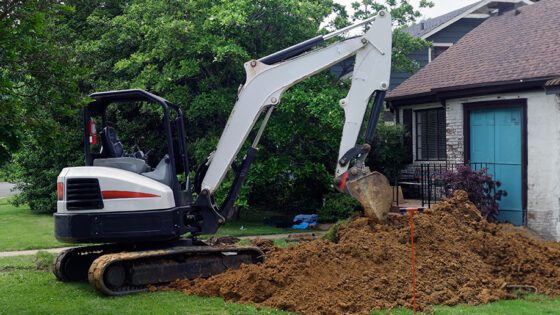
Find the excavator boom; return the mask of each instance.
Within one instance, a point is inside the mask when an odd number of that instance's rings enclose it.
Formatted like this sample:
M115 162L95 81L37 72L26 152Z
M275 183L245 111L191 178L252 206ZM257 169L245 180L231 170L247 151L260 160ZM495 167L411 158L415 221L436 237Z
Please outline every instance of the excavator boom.
M335 175L336 188L349 193L361 202L365 208L371 208L373 204L362 202L373 198L377 200L376 209L366 213L381 213L377 217L382 220L389 210L393 194L389 192L388 180L379 180L374 183L364 163L371 146L373 135L390 77L392 40L391 33L391 16L382 10L378 15L365 21L324 36L320 36L260 59L245 63L246 81L239 92L238 99L229 118L215 151L210 155L202 181L198 184L200 193L196 205L215 215L216 226L204 226L206 232L213 233L232 213L232 206L252 160L256 154L258 142L273 109L280 105L282 94L293 85L350 57L356 55L350 90L346 97L339 102L344 111L344 123ZM257 135L247 152L234 184L224 204L220 207L213 203L213 194L219 186L253 127L264 112L265 118ZM371 25L364 35L340 41L321 49L317 49L307 53L301 53L328 39L361 25L368 21ZM373 95L375 95L367 130L365 145L356 145L368 106ZM346 183L358 181L361 177L364 181L359 185L346 186ZM356 164L348 175L349 163L355 159ZM366 189L356 190L358 186Z

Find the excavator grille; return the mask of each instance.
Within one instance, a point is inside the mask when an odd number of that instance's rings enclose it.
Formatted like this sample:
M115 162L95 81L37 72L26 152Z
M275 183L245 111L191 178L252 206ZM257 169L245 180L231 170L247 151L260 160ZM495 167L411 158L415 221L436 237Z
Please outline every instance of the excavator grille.
M104 208L99 182L97 178L73 178L71 179L67 179L66 184L66 206L67 210L81 210L102 209Z

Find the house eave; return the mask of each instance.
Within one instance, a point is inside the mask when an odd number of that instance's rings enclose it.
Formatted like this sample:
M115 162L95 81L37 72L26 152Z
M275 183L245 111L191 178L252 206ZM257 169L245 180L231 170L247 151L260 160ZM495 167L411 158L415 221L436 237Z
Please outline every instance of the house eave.
M431 92L421 93L409 95L393 97L387 97L386 100L390 108L410 105L422 104L429 103L437 101L437 96Z
M545 77L543 78L525 79L486 83L482 83L462 86L456 86L432 89L428 92L386 98L390 108L411 105L418 105L440 101L440 102L449 99L464 97L482 96L483 95L524 91L538 89L542 89L545 83L554 77Z
M542 88L547 81L551 79L551 77L546 77L544 78L521 79L517 80L502 81L487 83L482 83L470 85L449 87L432 89L432 92L436 94L438 98L443 99L472 96L479 96L483 95L528 90Z

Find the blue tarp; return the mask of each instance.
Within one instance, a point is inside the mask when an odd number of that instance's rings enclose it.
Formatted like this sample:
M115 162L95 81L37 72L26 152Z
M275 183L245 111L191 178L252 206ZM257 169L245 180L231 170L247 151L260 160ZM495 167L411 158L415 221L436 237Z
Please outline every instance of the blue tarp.
M299 214L295 216L293 220L294 224L292 227L294 229L302 229L315 228L317 224L318 215L316 214Z

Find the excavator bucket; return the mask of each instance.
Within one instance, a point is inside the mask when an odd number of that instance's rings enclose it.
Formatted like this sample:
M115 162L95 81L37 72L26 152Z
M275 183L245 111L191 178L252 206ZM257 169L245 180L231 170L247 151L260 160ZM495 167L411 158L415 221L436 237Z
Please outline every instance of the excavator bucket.
M391 208L393 200L393 191L387 178L382 174L378 172L370 172L362 176L347 182L346 187L351 196L358 200L364 208L364 214L371 218L376 218L381 221L385 220Z

